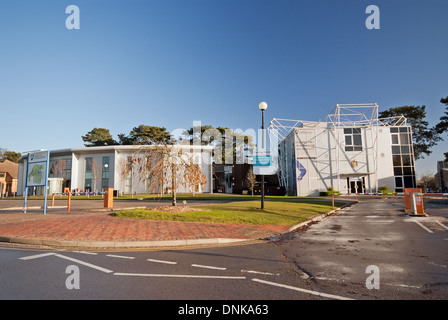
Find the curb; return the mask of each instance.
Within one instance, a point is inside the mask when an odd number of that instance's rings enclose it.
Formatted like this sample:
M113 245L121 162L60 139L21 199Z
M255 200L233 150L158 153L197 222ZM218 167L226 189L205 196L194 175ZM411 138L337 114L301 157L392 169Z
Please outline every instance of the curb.
M201 239L168 240L138 241L87 241L65 240L42 239L0 236L0 242L31 245L35 245L57 247L84 248L100 248L104 249L113 248L141 248L160 247L183 246L199 245L220 244L225 244L249 241L253 241L255 239L241 239L223 238Z
M348 203L338 208L334 209L330 211L313 217L301 223L295 225L288 229L284 234L287 233L292 232L296 230L314 223L316 223L322 220L328 216L336 214L338 212L343 209L359 203L360 202L356 200L351 203Z

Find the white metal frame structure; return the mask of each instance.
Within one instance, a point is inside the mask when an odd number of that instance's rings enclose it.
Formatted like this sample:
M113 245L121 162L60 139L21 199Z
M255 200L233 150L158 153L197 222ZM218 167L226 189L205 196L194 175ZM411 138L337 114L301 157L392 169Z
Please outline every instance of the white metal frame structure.
M313 132L321 132L324 128L335 142L330 151L326 150L328 146L324 147L317 144L315 146L317 154L321 154L326 151L329 155L330 159L324 161L317 157L313 160L314 169L322 171L336 179L334 187L341 191L341 164L346 165L342 162L347 162L348 158L343 148L344 142L344 128L352 128L356 127L366 128L369 130L363 130L364 139L370 143L362 148L366 160L363 169L363 173L369 180L367 183L375 188L374 192L378 192L378 146L379 142L378 137L380 127L384 126L399 127L408 125L405 116L385 118L378 118L378 106L375 102L368 104L337 104L324 120L318 122L298 120L274 118L270 123L268 130L270 134L276 134L279 142L279 148L282 143L292 132L299 128L303 130L315 128L321 128ZM287 176L292 173L285 170L285 166L290 165L287 163L289 155L283 154L283 160L279 158L279 172L278 172L280 184L284 186L288 189L288 181L292 181ZM311 140L315 141L316 137L308 137L310 140L301 143L307 143L314 144ZM293 152L289 150L280 150L280 154L284 153Z

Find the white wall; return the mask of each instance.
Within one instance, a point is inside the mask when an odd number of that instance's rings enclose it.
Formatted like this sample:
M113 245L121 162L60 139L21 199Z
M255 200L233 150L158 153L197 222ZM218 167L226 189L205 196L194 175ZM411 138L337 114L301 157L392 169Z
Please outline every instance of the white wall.
M72 173L72 177L76 178L76 183L72 183L71 189L79 188L84 191L85 189L86 158L92 158L94 169L92 169L92 192L102 192L102 169L103 157L110 157L109 172L109 183L110 187L113 187L114 176L113 173L113 160L115 155L112 151L107 153L91 153L73 154L76 159L76 165L73 164L73 167L76 168L76 173Z
M392 144L391 140L390 129L389 127L380 127L379 131L378 158L378 188L386 185L390 191L395 189L395 182L394 177L392 156L391 149Z
M391 190L395 188L391 151L391 139L389 127L380 127L370 126L362 127L361 133L362 139L362 151L345 151L345 138L343 127L332 127L326 128L326 123L311 123L304 127L296 128L280 143L279 148L281 154L280 165L285 177L284 182L288 194L293 195L296 188L295 195L304 196L315 196L332 186L336 190L348 193L347 178L354 179L365 177L365 188L364 192L369 193L377 192L378 188L385 185ZM307 171L301 182L296 179L300 173L295 164L295 160L299 161Z

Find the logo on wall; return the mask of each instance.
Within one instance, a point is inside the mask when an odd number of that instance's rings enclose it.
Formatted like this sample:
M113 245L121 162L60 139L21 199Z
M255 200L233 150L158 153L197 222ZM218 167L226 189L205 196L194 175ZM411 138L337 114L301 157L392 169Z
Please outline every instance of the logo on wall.
M296 167L299 173L297 177L297 181L301 181L305 175L307 171L303 165L297 160L296 161Z

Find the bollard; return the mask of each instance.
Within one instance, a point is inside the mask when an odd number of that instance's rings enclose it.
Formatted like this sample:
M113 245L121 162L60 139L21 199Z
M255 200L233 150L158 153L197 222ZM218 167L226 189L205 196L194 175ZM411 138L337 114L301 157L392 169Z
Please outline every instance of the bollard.
M112 209L113 207L113 188L107 188L105 189L104 204L104 208Z
M71 204L71 192L68 193L68 198L67 211L70 212Z
M334 193L331 194L332 200L332 208L335 209L334 200Z
M55 194L53 192L52 197L52 205L50 206L54 207Z
M411 211L410 215L417 216L427 216L429 215L424 212L423 197L423 193L412 193L411 198Z

